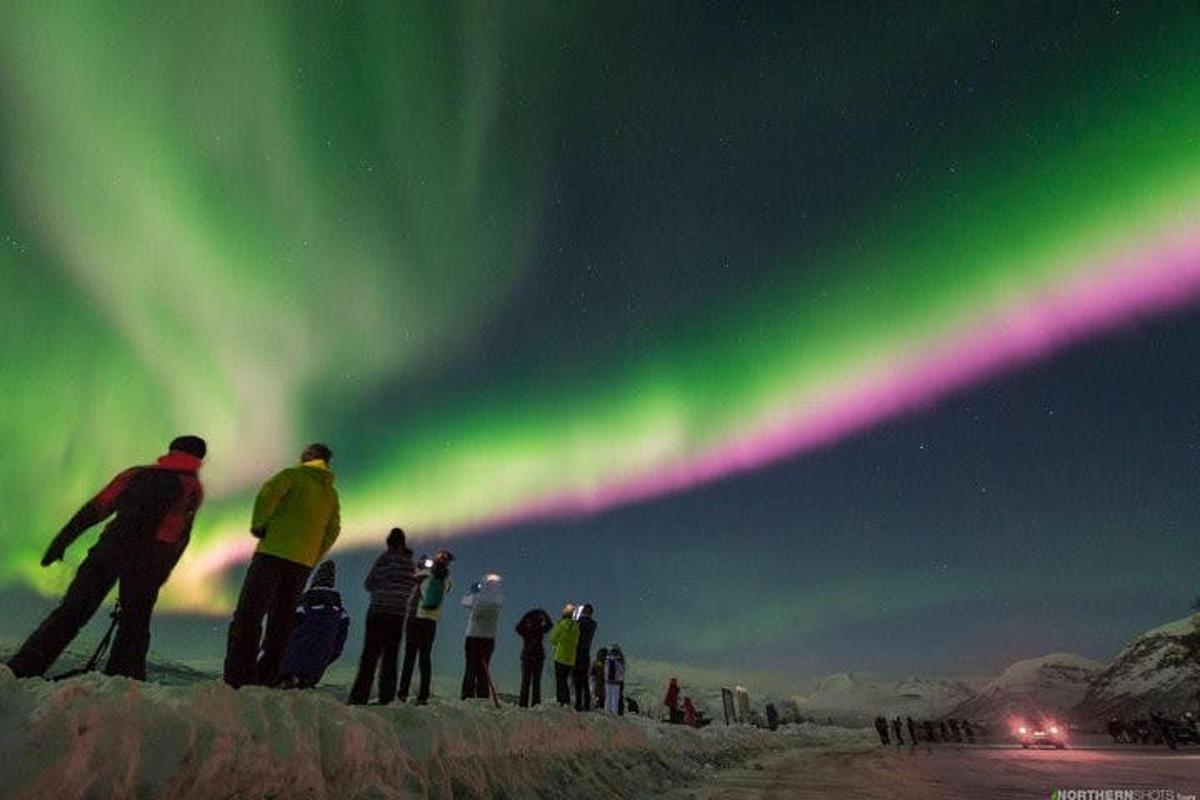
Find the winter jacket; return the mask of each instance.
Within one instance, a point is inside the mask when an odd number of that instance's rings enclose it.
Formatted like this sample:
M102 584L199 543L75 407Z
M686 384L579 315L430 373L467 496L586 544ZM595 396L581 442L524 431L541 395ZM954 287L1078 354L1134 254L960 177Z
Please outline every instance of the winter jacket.
M364 587L371 595L369 611L405 615L416 581L412 551L406 548L394 549L387 550L377 558L364 583Z
M435 609L425 608L431 576L430 570L419 570L416 574L416 586L410 598L407 614L409 619L428 619L437 622L440 618L441 609L444 604L445 598L451 591L453 584L449 574L445 575L444 579L443 600Z
M495 639L499 616L504 600L499 583L484 582L480 585L479 591L470 591L463 597L461 604L469 609L469 613L466 633L466 637Z
M547 612L539 608L528 611L520 620L515 629L516 633L523 638L522 658L544 659L543 638L553 627L553 623Z
M45 563L61 558L65 549L86 530L115 513L116 517L106 526L101 536L120 540L129 548L145 546L156 541L177 547L180 553L187 546L194 518L203 500L203 489L197 474L202 461L187 453L172 451L158 459L155 465L133 467L118 474L105 488L78 511L54 539L47 552Z
M607 658L605 664L605 682L609 683L620 684L625 682L625 660L622 654L614 655L610 653Z
M256 499L251 525L251 531L262 539L256 551L313 567L332 546L340 531L339 502L332 471L322 462L312 461L280 471L262 487Z
M700 727L700 716L689 697L685 697L683 701L683 706L684 724L690 727Z
M579 632L579 637L577 645L577 652L573 663L578 664L587 664L590 660L592 643L596 632L597 624L592 617L583 616L578 620Z
M296 622L288 647L278 674L281 680L293 679L302 686L312 686L318 682L329 665L341 655L347 637L350 618L342 605L340 594L334 589L322 587L308 589L302 596L296 611Z
M580 632L579 623L573 619L566 617L560 619L554 626L549 635L549 641L553 649L554 660L558 663L574 667Z
M672 680L668 687L667 693L664 699L664 705L668 707L672 712L678 711L680 694L680 688L676 682Z

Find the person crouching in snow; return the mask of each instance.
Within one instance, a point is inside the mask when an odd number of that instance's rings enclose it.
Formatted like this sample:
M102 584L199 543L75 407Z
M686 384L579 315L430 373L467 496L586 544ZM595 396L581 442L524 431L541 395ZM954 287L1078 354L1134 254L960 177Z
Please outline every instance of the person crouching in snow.
M690 697L683 697L683 724L689 727L697 728L701 727L701 718Z
M576 606L568 603L563 609L561 617L549 634L549 641L554 651L556 690L556 699L560 705L571 705L569 678L573 674L580 633L579 624L575 617Z
M604 705L605 711L612 714L623 714L622 700L625 676L625 659L619 644L613 644L608 649L604 667L605 700Z
M476 698L487 698L491 695L490 660L495 648L495 638L499 616L504 601L501 575L489 574L471 587L460 603L469 610L465 646L465 669L461 692L461 699Z
M349 623L349 617L343 606L340 594L334 589L336 573L334 562L327 560L319 565L313 576L310 587L301 597L292 634L279 672L281 688L310 688L318 683L326 670L341 654L347 638Z

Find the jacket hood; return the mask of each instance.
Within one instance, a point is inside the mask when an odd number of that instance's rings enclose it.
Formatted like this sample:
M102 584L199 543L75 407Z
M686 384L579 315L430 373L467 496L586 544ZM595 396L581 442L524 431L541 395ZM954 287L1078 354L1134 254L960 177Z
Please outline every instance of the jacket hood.
M304 470L306 474L316 478L327 485L332 485L334 481L335 477L334 473L324 461L309 461L301 464L299 468Z

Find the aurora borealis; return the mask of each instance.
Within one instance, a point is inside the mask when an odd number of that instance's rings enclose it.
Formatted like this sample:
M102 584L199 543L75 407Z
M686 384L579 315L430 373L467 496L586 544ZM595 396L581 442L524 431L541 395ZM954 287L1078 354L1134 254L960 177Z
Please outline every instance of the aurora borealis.
M117 467L153 456L173 434L193 430L210 440L206 504L191 549L165 591L164 605L186 611L223 611L230 593L221 573L249 552L248 505L258 482L315 438L333 444L346 524L342 547L372 542L397 521L421 539L516 537L529 525L545 548L579 547L584 532L615 518L637 520L640 539L676 551L686 537L664 514L776 475L790 463L805 471L927 415L952 414L955 401L1138 322L1189 309L1200 297L1200 17L1194 4L1137 7L952 4L941 10L821 5L350 3L63 6L18 1L0 11L0 289L4 292L0 491L9 509L1 536L0 584L60 590L71 573L36 566L47 537ZM709 632L674 649L702 657L794 629L799 638L833 620L886 615L864 575L832 553L824 580L799 589L777 575L768 614L752 625L714 617ZM778 541L759 544L782 563L829 551L777 519ZM922 606L965 603L971 579ZM686 551L677 581L707 571ZM1071 461L1030 443L1030 460ZM1018 555L1003 573L1028 569ZM920 503L952 503L932 491ZM1026 590L1025 578L995 594Z

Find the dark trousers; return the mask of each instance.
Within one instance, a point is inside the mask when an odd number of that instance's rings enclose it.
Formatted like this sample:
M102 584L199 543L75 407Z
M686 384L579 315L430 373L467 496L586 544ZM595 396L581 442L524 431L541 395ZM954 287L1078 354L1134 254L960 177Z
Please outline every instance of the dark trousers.
M365 623L365 640L357 674L349 698L350 704L364 704L368 702L377 667L380 671L379 688L379 703L389 704L396 698L399 651L403 636L406 618L406 614L377 611L369 611Z
M573 668L572 676L575 692L575 710L580 711L590 710L592 703L592 698L589 686L590 659L579 659Z
M570 688L568 680L573 670L572 666L555 661L556 698L559 705L571 705L571 699Z
M429 699L431 678L431 651L436 634L437 622L433 620L413 617L409 620L407 626L407 640L398 696L402 702L408 698L414 663L419 660L420 680L417 703L425 703Z
M522 654L521 661L521 685L519 699L519 706L525 708L535 706L541 703L541 680L545 657L543 652L535 654Z
M490 665L490 659L494 651L495 642L494 638L472 637L467 637L465 643L465 670L461 690L461 699L476 698L486 698L490 697L489 669Z
M256 553L251 560L228 632L227 649L224 665L224 681L235 688L249 684L272 686L277 682L277 673L295 623L295 610L311 570L308 566L271 555ZM268 618L264 638L262 621L264 614Z
M159 590L168 577L183 550L180 546L155 541L148 543L131 543L128 537L102 535L80 566L61 602L29 637L9 662L10 669L19 677L41 675L46 672L66 647L95 613L112 587L119 582L118 601L121 607L117 629L105 670L108 675L121 675L140 680L145 680L145 663L150 641L149 625Z

